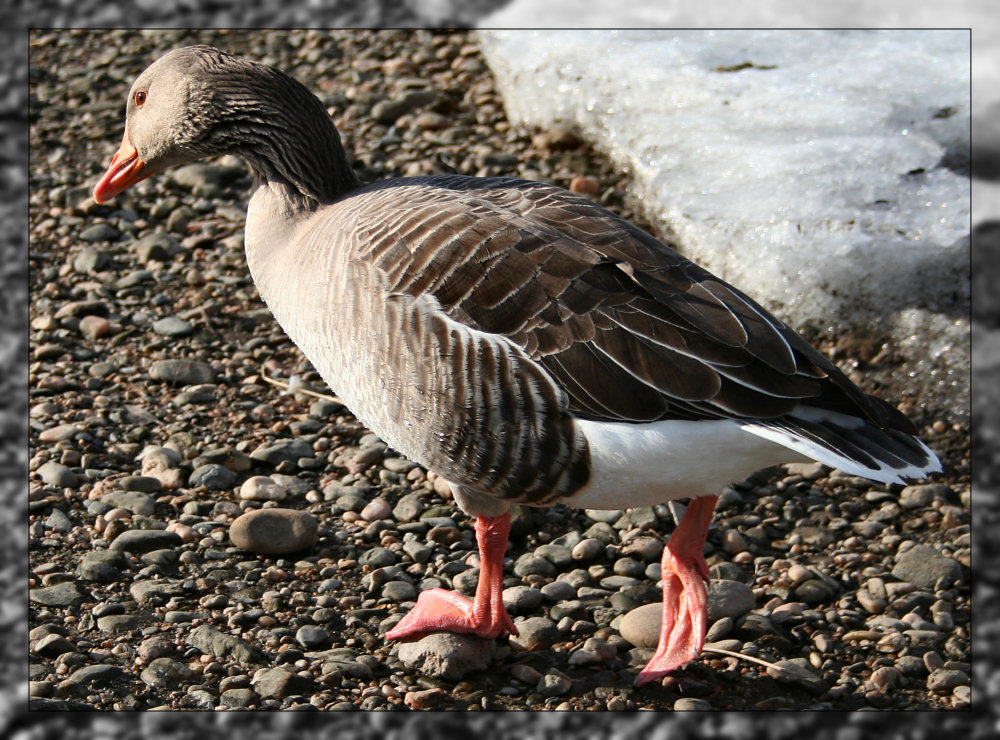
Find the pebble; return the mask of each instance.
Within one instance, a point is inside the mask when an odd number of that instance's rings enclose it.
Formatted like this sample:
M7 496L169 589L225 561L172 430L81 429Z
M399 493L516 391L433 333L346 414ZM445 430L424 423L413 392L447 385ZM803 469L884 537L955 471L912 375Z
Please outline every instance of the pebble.
M503 590L502 596L504 605L511 614L525 614L533 612L542 604L544 597L541 590L525 586L514 586Z
M271 555L300 552L314 546L318 535L318 524L316 518L307 512L292 509L268 508L248 512L237 517L230 527L229 536L234 545L248 552Z
M59 463L50 461L45 463L38 468L36 472L42 482L48 485L59 488L75 488L79 485L79 481L75 473L66 466Z
M595 559L604 552L605 544L600 540L593 538L584 538L574 545L571 551L571 556L574 561L591 561Z
M72 642L63 636L58 634L49 634L36 641L32 648L32 652L43 657L53 659L65 653L74 652L78 652L79 648Z
M932 691L939 692L950 692L957 687L970 685L970 678L968 674L963 671L939 668L930 673L927 680L927 688Z
M78 327L81 334L88 339L93 340L99 339L113 332L113 327L110 321L104 317L88 315L81 318Z
M564 580L556 580L542 586L539 591L544 599L551 602L558 602L571 600L576 598L577 594L577 588Z
M82 240L88 242L116 241L120 236L120 232L108 224L104 223L97 223L83 230L79 235Z
M255 691L247 688L234 688L225 690L220 694L219 699L221 705L227 707L238 709L247 709L256 704L260 697Z
M295 636L296 641L304 648L308 650L317 650L328 646L331 640L330 634L324 628L313 625L304 625L296 631Z
M94 688L108 687L116 683L128 680L127 674L120 666L100 664L83 666L72 673L67 680L72 684L83 685Z
M39 441L45 443L56 443L66 441L72 439L82 430L81 426L75 423L66 423L42 430L38 435Z
M709 711L715 709L709 701L702 699L690 697L682 697L674 702L672 709L675 711Z
M806 658L793 658L775 662L773 666L767 668L767 674L780 682L799 686L816 696L824 694L829 688L828 684L821 677L809 664Z
M252 460L276 466L283 462L297 463L301 458L310 458L314 456L314 452L310 444L300 439L291 439L262 444L254 449L249 455Z
M193 679L194 672L183 663L167 657L160 657L152 660L148 666L141 671L140 676L141 680L147 685L154 688L168 688Z
M123 490L110 492L102 496L100 500L113 507L126 509L134 514L148 517L153 515L155 510L155 499L147 493L137 490ZM138 480L155 482L157 491L159 487L159 481L154 478L133 476L131 481L126 482L124 478L119 483L123 485L129 485ZM155 487L148 484L143 484L143 487Z
M455 681L460 680L471 672L485 670L492 660L496 641L485 639L470 635L446 633L431 633L417 640L399 643L397 653L400 660L406 667L432 677Z
M446 692L442 689L437 687L420 690L408 691L404 696L404 704L408 707L415 710L430 709L437 706L443 702L447 696Z
M514 573L523 577L533 575L539 575L545 577L554 577L558 572L555 565L551 561L546 558L538 556L532 553L525 553L515 561L513 569Z
M202 487L211 491L223 491L231 489L235 484L237 479L236 474L224 466L212 463L200 466L194 469L189 477L188 484L194 488Z
M259 649L240 637L222 632L208 625L200 625L187 634L187 643L205 654L216 658L220 660L233 659L242 663L258 663L264 661L264 656Z
M362 519L370 522L373 521L391 519L393 510L392 505L385 499L380 497L374 499L365 505L360 512Z
M532 144L535 148L547 151L563 151L577 148L583 144L582 140L577 133L570 129L562 126L555 126L537 134L532 137Z
M183 542L180 536L174 532L156 529L133 529L122 532L110 544L110 549L134 553L143 553L159 549L179 546Z
M638 607L625 614L619 625L619 632L625 640L636 647L655 648L658 642L659 634L662 621L662 603L652 603Z
M726 617L739 617L746 613L755 606L756 598L751 587L741 582L730 580L711 580L708 585L707 593L708 605L708 618L709 622Z
M193 360L174 359L157 361L149 368L149 377L154 380L162 381L175 385L191 385L216 383L216 373L213 367L205 362Z
M934 589L940 578L944 580L949 584L957 583L961 578L961 567L955 560L940 553L936 548L923 545L917 545L897 556L895 565L892 570L892 575L900 581L910 583L919 588Z
M568 189L572 192L585 195L596 196L600 191L600 186L597 180L591 177L585 176L577 176L571 179Z
M257 501L283 501L288 495L288 490L271 477L267 476L251 476L241 485L239 494L241 499Z
M182 337L190 335L194 332L194 327L188 322L180 318L172 316L157 320L152 323L152 328L155 333L165 336L172 337Z
M561 639L561 634L554 621L545 617L532 616L527 618L517 618L513 621L518 630L518 635L510 635L508 644L516 651L534 651L547 649Z
M417 590L414 585L406 581L400 580L393 580L386 583L382 589L382 596L395 602L414 601L417 597Z
M541 677L537 686L537 690L542 696L549 697L563 696L571 690L573 682L565 673L553 668Z
M141 263L145 263L150 261L169 262L178 248L177 241L171 236L161 231L157 231L142 237L133 242L130 248Z
M282 666L269 668L261 668L254 673L251 683L255 691L260 697L281 699L294 695L309 695L314 689L314 681L298 673L293 672Z
M899 505L905 509L913 510L930 506L936 498L947 500L950 494L948 487L941 484L906 485L899 494Z
M79 563L75 572L80 579L100 583L113 583L124 578L123 568L126 561L121 550L99 550L84 554Z

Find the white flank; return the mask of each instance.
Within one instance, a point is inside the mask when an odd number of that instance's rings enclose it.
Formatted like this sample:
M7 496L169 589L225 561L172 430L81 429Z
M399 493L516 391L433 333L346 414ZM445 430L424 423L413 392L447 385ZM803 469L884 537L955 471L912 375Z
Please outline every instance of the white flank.
M744 431L738 422L729 420L711 421L663 421L641 424L576 420L589 442L592 471L590 481L567 501L578 508L615 509L654 505L675 499L719 494L726 485L742 480L757 470L781 463L802 461L807 459L787 446Z

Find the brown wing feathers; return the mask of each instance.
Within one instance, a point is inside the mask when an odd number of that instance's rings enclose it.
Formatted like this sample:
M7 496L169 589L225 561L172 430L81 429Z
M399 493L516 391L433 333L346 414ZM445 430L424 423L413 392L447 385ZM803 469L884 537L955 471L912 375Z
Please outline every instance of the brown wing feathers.
M376 224L364 238L373 247L366 256L388 274L395 291L433 294L445 312L481 330L507 336L544 367L569 396L571 410L585 417L639 422L670 418L773 418L789 412L803 399L855 414L878 417L880 413L845 379L825 358L746 297L632 225L560 190L531 183L512 189L508 180L467 181L436 178L433 185L419 179L395 181L393 187L407 187L407 208ZM392 198L391 186L369 192L370 199Z

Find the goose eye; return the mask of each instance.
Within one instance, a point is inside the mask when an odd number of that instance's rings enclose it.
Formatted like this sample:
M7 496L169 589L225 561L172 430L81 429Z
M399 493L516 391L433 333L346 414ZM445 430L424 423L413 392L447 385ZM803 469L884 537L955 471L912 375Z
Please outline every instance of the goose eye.
M145 103L146 97L146 91L139 90L134 94L134 99L136 106L141 107Z

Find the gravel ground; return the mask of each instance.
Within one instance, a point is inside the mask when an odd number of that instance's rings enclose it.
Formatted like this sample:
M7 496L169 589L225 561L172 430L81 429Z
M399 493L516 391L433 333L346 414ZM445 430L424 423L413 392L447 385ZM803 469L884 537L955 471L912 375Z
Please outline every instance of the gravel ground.
M717 581L710 638L717 646L773 665L711 652L660 682L636 690L633 678L649 654L621 619L639 605L657 601L658 549L674 525L666 506L614 513L522 508L516 512L504 592L523 637L491 643L433 638L403 649L382 637L423 588L441 584L470 593L477 566L471 523L442 494L432 474L395 455L334 399L284 391L266 379L299 377L307 388L330 393L262 306L242 256L242 218L250 179L240 161L225 159L147 180L106 207L93 204L89 192L121 138L123 96L137 73L169 47L208 42L282 67L320 95L331 109L362 178L445 172L542 178L579 190L638 222L625 179L569 131L523 131L509 126L472 34L425 32L109 32L33 32L30 54L30 332L29 671L32 708L45 709L407 709L967 709L971 704L970 609L970 445L968 412L939 397L900 397L898 359L879 337L809 333L866 389L901 402L945 464L946 474L922 486L888 488L813 465L771 469L723 493L707 555ZM304 548L295 554L250 554L268 548L239 517L250 511L295 530Z

